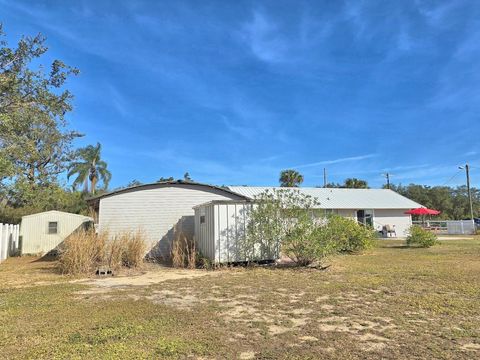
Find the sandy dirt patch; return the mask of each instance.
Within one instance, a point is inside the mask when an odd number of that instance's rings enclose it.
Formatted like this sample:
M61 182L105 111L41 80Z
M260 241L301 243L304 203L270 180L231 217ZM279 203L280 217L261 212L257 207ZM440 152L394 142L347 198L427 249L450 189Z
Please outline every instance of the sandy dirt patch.
M116 288L136 286L148 286L171 280L188 279L219 274L221 272L211 272L203 270L171 269L172 268L159 268L161 269L149 271L139 275L131 276L117 276L88 279L75 280L71 282L88 285L92 285L97 287Z
M468 343L461 346L462 351L463 350L470 351L480 351L480 344L472 343Z

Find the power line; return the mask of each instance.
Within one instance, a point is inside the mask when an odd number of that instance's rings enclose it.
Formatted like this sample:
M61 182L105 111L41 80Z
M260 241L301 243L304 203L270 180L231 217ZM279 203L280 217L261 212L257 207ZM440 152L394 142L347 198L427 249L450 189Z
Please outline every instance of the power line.
M459 170L452 176L443 184L440 186L444 186L446 185L455 179L462 171L463 170Z

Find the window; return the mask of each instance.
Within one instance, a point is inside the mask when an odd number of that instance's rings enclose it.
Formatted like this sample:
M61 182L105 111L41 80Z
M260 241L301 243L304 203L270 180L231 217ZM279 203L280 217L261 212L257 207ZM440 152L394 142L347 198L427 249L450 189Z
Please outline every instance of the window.
M200 218L200 222L201 224L205 223L205 215L201 215Z
M57 234L58 232L58 222L48 222L48 234Z
M362 224L366 226L373 227L373 210L358 210L356 213L357 217L357 221Z

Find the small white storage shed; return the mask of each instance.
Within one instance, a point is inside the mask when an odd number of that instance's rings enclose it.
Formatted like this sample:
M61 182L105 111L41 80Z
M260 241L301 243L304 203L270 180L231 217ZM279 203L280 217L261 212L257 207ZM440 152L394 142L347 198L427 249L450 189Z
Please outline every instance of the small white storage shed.
M21 254L45 254L53 250L72 233L81 227L93 221L92 217L53 210L45 212L23 216L20 229Z
M249 201L220 201L213 201L194 207L195 213L195 240L198 251L204 256L217 263L244 262L250 260L262 261L275 260L279 257L279 249L263 247L257 244L255 248L251 248L247 243L246 235L249 215L249 212L254 204Z

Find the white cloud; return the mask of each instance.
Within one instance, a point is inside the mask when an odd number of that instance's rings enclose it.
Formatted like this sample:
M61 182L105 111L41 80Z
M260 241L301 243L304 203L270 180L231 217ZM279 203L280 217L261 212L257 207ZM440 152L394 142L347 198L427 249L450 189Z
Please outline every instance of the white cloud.
M255 11L253 15L253 20L245 24L243 31L243 36L253 54L261 60L267 62L277 62L286 60L288 51L289 49L287 40L283 38L280 34L279 28L277 24L260 11Z
M303 164L294 166L291 168L305 168L314 167L322 165L329 165L341 163L346 162L356 161L360 161L372 158L378 156L377 154L367 154L365 155L364 155L349 157L334 159L330 160L326 160L318 162Z

